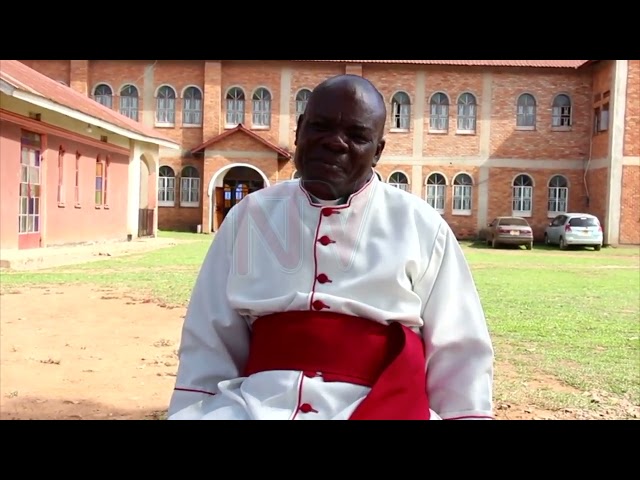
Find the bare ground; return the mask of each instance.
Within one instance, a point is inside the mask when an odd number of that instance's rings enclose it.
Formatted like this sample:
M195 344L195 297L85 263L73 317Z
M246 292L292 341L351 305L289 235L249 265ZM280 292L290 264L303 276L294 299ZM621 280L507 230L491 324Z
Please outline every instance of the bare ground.
M168 403L173 386L177 362L176 352L185 308L172 308L156 304L142 296L112 289L86 286L47 286L15 289L1 295L0 361L0 419L160 419ZM604 409L587 412L572 410L548 411L533 406L502 402L496 405L496 418L501 419L552 419L619 418L619 411ZM528 388L567 392L571 389L554 378L538 375ZM496 381L517 379L516 371L507 364L498 364L496 371Z

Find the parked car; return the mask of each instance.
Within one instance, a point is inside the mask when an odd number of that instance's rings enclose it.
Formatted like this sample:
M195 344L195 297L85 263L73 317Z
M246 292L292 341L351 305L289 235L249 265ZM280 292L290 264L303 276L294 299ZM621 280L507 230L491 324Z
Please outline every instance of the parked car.
M592 246L597 252L601 249L603 242L603 233L601 225L598 218L594 215L582 213L569 213L556 216L553 220L546 228L544 238L546 245L559 245L560 249L564 250L571 246Z
M496 217L481 233L481 236L489 246L496 248L500 245L524 245L527 250L531 250L533 246L533 235L532 230L527 220L521 217L507 216Z

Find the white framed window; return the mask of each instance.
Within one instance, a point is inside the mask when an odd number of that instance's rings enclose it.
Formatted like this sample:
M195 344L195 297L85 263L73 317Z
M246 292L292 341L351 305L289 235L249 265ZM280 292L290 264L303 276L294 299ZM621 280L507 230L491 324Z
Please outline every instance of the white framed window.
M392 186L408 192L410 190L408 178L403 172L393 172L389 177L388 184Z
M183 93L183 106L182 121L184 126L202 126L203 98L202 91L198 88L194 86L188 86Z
M271 99L272 101L271 93L265 88L260 87L255 91L252 97L253 114L252 115L252 127L269 127L271 118Z
M550 218L568 211L568 193L569 191L567 179L562 175L555 175L550 180L548 186L548 204L547 211Z
M192 166L187 166L182 169L181 175L180 192L180 206L185 207L195 207L199 206L200 196L200 178L198 170Z
M168 166L162 166L159 168L158 187L158 206L163 207L171 207L175 206L175 195L176 179L174 170Z
M529 175L521 174L514 179L512 186L512 216L529 217L532 215L533 191L533 180Z
M245 104L245 95L243 90L238 87L233 87L227 92L226 99L226 128L233 128L240 124L244 124Z
M448 130L449 110L449 100L446 94L439 92L431 96L430 105L430 119L429 130L432 132L445 132Z
M305 88L301 90L296 94L295 103L295 123L296 127L300 116L303 114L306 109L307 104L311 94L311 90Z
M176 91L171 86L165 85L158 89L156 97L156 126L171 126L175 125Z
M457 125L457 131L460 133L475 133L476 129L477 113L477 101L475 96L470 93L463 93L458 100Z
M431 173L426 180L426 200L434 209L440 213L444 213L446 194L446 188L447 182L445 176L439 173Z
M138 122L139 110L139 93L137 88L133 85L125 85L120 89L119 104L119 109L120 113Z
M471 215L472 209L472 197L473 181L471 176L465 173L461 173L456 175L453 181L453 196L452 201L453 203L452 208L453 214L460 215Z
M410 129L411 115L411 104L409 95L405 92L402 91L395 93L392 99L391 112L392 118L391 131L407 131Z
M524 130L531 130L535 129L536 121L536 101L533 95L525 93L519 96L517 101L516 128Z
M565 94L559 94L554 98L552 106L552 128L564 128L571 127L572 121L572 109L571 100L569 96Z
M95 101L109 108L113 108L113 91L111 87L107 84L101 83L96 86L94 90L93 97Z

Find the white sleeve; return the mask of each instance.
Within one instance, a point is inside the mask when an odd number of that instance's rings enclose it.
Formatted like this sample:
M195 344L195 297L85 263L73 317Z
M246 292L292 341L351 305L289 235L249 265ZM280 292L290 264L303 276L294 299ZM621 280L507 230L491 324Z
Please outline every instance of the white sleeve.
M424 300L422 315L424 326L422 331L427 357L427 387L431 408L443 419L493 419L493 369L494 353L482 305L466 259L460 246L449 226L443 222L437 235L427 269L416 285L416 291Z
M220 381L232 379L239 376L248 356L250 337L248 323L230 307L226 296L228 276L230 272L232 255L232 211L213 239L194 286L183 325L179 353L179 363L174 391L170 403L168 413L169 419L175 413L204 399L219 392L217 386Z

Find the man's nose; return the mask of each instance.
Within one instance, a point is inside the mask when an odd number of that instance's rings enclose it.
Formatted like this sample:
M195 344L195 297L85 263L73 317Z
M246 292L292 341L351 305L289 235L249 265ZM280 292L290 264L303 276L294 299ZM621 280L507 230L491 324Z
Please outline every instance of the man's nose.
M338 133L333 133L326 137L326 139L324 143L325 147L333 152L338 153L344 153L348 151L348 146L342 134Z

